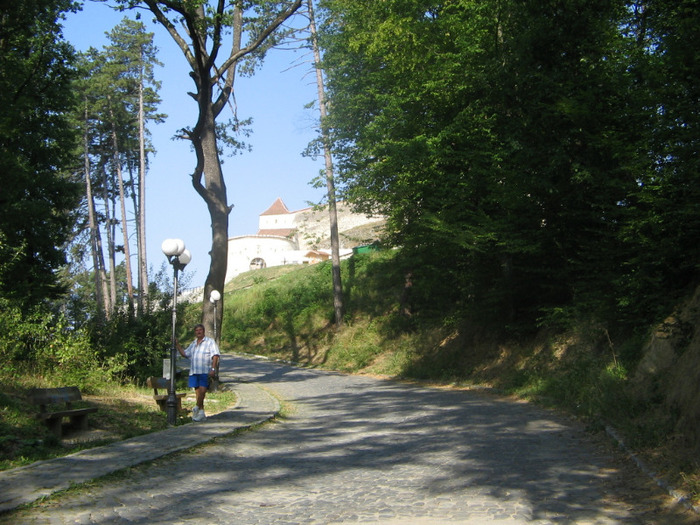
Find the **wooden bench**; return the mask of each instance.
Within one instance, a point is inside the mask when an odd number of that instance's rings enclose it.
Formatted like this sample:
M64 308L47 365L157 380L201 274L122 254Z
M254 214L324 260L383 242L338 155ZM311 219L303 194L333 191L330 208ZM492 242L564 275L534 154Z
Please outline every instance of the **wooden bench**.
M161 377L149 377L147 380L147 386L154 389L154 393L153 397L159 407L163 411L167 411L167 400L170 381ZM182 398L186 396L186 393L176 393L177 409L178 411L182 410ZM166 394L159 394L159 390L165 390Z
M67 416L70 420L70 427L81 430L87 430L88 426L87 415L97 411L98 407L73 408L72 403L77 401L81 401L82 397L78 387L47 388L34 388L29 391L29 401L39 406L40 411L36 418L44 421L49 428L57 437L61 438L62 434L63 419ZM52 405L63 405L59 408L50 408Z

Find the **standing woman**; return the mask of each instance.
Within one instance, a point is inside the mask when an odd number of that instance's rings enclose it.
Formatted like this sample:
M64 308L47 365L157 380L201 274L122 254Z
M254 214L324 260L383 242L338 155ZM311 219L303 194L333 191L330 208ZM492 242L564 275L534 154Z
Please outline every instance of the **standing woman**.
M180 354L184 357L190 360L190 364L189 387L195 388L196 398L196 405L193 410L192 421L204 421L206 417L204 409L204 400L209 387L210 378L215 376L219 361L220 352L216 342L212 339L205 336L205 327L201 324L197 324L194 329L196 339L184 350L176 339L176 346Z

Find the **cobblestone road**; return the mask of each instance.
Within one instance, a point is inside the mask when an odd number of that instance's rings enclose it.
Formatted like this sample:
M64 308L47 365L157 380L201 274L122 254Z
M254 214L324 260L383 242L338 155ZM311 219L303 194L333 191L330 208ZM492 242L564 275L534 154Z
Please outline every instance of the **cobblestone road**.
M322 524L345 523L418 524L481 523L575 523L580 524L649 523L648 518L616 490L616 468L610 457L577 427L551 413L529 405L474 392L432 389L367 378L300 369L227 355L222 370L223 379L257 383L280 397L289 408L288 416L256 430L220 438L211 443L136 468L116 478L85 487L34 508L10 515L13 523L30 524Z

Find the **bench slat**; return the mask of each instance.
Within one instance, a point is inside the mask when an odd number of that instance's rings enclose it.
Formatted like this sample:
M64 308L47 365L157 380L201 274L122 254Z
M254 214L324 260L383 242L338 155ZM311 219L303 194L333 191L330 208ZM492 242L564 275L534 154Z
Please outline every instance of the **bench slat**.
M161 389L169 390L170 381L162 377L149 377L147 380L147 386L154 389L154 391Z
M33 403L43 405L63 403L68 403L82 400L82 396L78 387L71 387L49 388L46 389L34 388L29 391L29 398Z
M170 396L167 394L161 394L157 395L153 395L153 397L156 401L161 400L166 400ZM176 397L178 398L182 398L186 397L186 393L176 393Z
M41 419L50 419L67 417L71 417L90 414L98 411L98 407L87 407L85 408L76 409L57 411L47 412L39 414L37 417Z

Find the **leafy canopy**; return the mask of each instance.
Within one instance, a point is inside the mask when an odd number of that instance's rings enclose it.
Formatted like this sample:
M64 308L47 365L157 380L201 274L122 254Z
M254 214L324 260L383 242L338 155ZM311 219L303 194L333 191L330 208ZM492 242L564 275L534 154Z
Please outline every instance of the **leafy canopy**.
M68 0L41 0L34 2L12 2L5 6L0 21L0 107L4 108L0 115L0 175L2 179L0 200L0 294L21 302L36 302L61 292L55 272L66 262L63 248L72 231L75 210L79 203L78 187L71 175L74 159L75 134L67 116L73 107L71 84L75 74L73 49L63 40L59 22L63 12L76 9L75 4Z

